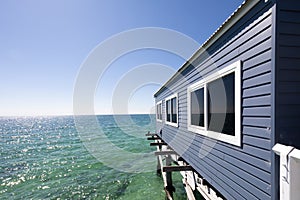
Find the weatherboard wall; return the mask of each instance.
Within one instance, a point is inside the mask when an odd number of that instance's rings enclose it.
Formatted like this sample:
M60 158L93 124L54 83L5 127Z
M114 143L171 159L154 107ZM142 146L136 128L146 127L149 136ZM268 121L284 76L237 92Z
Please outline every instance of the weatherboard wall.
M271 199L272 164L271 155L272 142L271 137L272 131L271 127L272 115L272 59L273 41L272 37L273 27L272 22L274 16L272 12L273 2L261 1L253 8L210 47L205 54L201 54L189 67L182 71L181 78L176 78L167 85L156 97L157 102L162 100L163 104L163 118L162 122L157 122L157 133L162 132L162 138L176 151L204 178L227 199ZM242 111L241 115L242 125L242 139L240 147L205 137L187 130L187 87L207 76L239 60L242 62ZM175 127L165 124L165 103L164 99L175 93L178 93L178 112L179 126Z
M277 4L277 50L276 61L277 65L276 82L276 109L277 107L276 117L277 131L278 135L277 142L286 145L293 146L300 149L300 82L300 0L280 0Z

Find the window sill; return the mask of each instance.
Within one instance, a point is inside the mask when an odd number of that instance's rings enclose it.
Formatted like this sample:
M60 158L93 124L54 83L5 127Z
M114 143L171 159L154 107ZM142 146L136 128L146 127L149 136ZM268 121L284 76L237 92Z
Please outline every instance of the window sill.
M188 127L188 130L193 133L197 134L210 138L214 139L217 141L219 141L227 143L241 147L241 134L239 133L235 133L235 136L229 135L224 134L222 133L206 130L203 129L205 128L197 127Z
M178 123L174 123L166 121L165 124L168 125L175 127L178 127Z

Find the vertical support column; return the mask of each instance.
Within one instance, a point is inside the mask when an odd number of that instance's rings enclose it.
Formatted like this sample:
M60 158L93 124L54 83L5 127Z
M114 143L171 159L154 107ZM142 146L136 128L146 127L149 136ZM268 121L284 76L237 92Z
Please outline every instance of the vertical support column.
M162 169L161 166L159 156L157 156L157 168L156 172L158 176L161 176L162 171L160 170Z
M167 192L168 192L172 199L173 197L173 192L175 192L175 189L172 183L172 173L171 171L167 171L166 174L166 180L167 184L166 188L165 188ZM171 155L167 155L166 158L166 166L171 166L172 162L172 160Z
M161 171L162 167L160 161L159 156L157 156L157 171L156 171L158 176L159 176L163 175L161 173L163 172ZM157 150L158 152L162 151L162 146L158 145L160 146L157 146ZM156 142L158 142L157 139Z

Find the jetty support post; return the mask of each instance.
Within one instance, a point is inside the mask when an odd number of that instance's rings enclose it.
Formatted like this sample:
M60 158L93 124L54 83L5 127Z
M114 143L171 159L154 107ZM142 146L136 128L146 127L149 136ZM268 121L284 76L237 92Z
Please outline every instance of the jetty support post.
M161 172L162 166L158 155L157 157L157 172L156 170L157 174L157 175L161 176L162 172L162 170ZM162 146L158 146L157 149L159 152L162 151Z
M167 193L167 197L168 195L172 198L169 199L173 199L173 194L175 191L175 187L173 186L172 179L172 171L168 171L164 172L166 173L166 180L167 184L165 188L165 189ZM172 160L171 155L168 155L165 157L166 161L166 166L171 166L172 162Z

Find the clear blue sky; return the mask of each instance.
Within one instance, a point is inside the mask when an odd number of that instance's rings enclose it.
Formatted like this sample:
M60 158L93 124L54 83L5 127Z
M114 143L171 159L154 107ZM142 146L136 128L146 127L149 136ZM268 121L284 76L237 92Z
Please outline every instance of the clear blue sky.
M89 54L97 45L113 35L133 28L152 27L161 27L175 30L187 35L202 44L227 18L244 0L191 0L187 1L171 0L84 0L80 1L74 0L47 0L43 1L35 0L2 0L0 6L0 115L61 115L73 113L73 89L80 66ZM111 113L111 96L112 87L126 71L139 65L149 63L160 63L172 67L175 71L183 64L183 60L166 52L150 51L135 52L118 60L107 74L106 79L113 84L99 86L95 96L95 112L101 114ZM131 113L148 113L153 105L153 94L159 89L160 85L148 85L139 89L133 94L128 106ZM103 91L107 91L107 96L103 96Z

